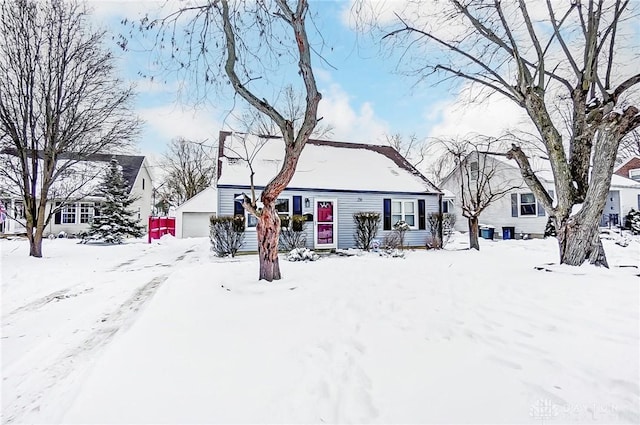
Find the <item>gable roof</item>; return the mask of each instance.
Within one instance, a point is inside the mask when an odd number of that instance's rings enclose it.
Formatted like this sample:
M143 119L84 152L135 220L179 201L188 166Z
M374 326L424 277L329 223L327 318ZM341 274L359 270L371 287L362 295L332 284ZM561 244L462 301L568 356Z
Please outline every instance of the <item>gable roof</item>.
M117 155L102 153L98 153L86 155L82 155L75 153L62 153L57 156L59 162L70 161L77 161L76 169L80 164L84 174L87 174L85 170L91 170L94 176L101 177L104 170L108 169L111 159L115 157L122 169L123 177L127 185L129 193L133 186L145 159L145 156L131 155ZM83 192L90 195L97 195L97 188L100 182L99 177L97 180L94 178L87 182L87 186ZM13 156L17 156L16 149L3 149L0 154ZM38 152L39 159L43 157L42 153Z
M629 172L632 170L640 169L640 157L636 156L630 158L619 166L614 169L614 174L624 177L629 178Z
M536 157L534 173L542 183L547 183L554 184L554 178L549 161ZM611 178L610 188L625 188L640 189L640 182L631 179L626 176L622 176L614 173ZM513 168L519 171L519 167L515 161L510 160L498 155L486 155L505 165ZM449 178L452 173L450 173L443 181Z
M287 188L292 189L315 189L357 192L425 193L442 193L439 189L418 171L392 147L322 140L310 139L301 153L295 173ZM255 172L254 183L256 187L264 187L277 173L281 167L284 156L284 143L281 137L265 137L240 133L220 132L218 164L218 186L233 186L248 187L250 183L250 172L244 152L245 143L250 153L254 147L259 147L252 163Z

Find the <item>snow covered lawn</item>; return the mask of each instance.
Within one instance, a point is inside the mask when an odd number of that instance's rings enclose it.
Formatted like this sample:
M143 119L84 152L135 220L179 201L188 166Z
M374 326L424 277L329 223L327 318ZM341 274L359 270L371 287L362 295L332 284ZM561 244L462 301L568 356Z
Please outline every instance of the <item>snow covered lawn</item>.
M65 240L46 241L44 260L28 259L26 242L0 241L2 252L2 328L3 422L131 423L637 423L640 419L640 295L638 273L640 245L636 239L626 248L604 241L612 269L539 266L557 261L556 240L481 241L481 252L458 250L462 243L453 243L443 252L410 251L405 259L365 255L353 257L325 257L311 263L280 262L285 279L273 284L257 283L257 257L212 258L206 239L166 240L159 244L132 243L121 246L81 246Z

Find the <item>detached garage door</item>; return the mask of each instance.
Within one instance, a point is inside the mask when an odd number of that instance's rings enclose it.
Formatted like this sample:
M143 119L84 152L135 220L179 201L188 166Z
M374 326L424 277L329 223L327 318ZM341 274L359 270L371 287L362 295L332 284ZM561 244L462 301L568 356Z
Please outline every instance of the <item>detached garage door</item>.
M195 237L209 237L209 217L215 213L210 212L184 212L182 222L182 238Z

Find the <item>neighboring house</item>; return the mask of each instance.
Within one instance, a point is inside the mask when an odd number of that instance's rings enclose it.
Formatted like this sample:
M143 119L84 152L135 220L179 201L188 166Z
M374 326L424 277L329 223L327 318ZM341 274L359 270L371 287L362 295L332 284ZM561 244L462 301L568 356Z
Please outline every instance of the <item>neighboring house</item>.
M302 151L294 176L277 201L276 208L282 215L305 215L307 219L306 225L307 247L316 249L347 248L355 247L353 213L371 211L380 213L382 219L378 236L381 240L392 231L392 225L402 219L411 226L405 237L405 246L425 247L429 234L426 224L426 216L430 213L439 211L441 192L391 147L329 141L309 140ZM245 211L241 204L243 193L250 195L250 171L248 165L237 152L244 152L243 145L261 146L252 162L252 167L255 171L254 182L258 199L260 192L281 167L284 156L284 146L282 138L261 138L257 136L226 132L221 132L219 144L218 177L218 212L219 216L245 215L246 235L242 251L257 251L257 239L254 234L257 220Z
M217 191L215 187L209 187L188 200L176 208L175 214L176 220L176 238L201 237L205 237L209 236L209 231L210 217L216 215L217 207Z
M548 214L525 183L521 176L520 170L515 161L509 161L500 156L486 155L486 161L496 161L498 165L497 172L493 178L502 181L511 181L513 186L517 186L502 198L494 202L481 213L479 221L481 225L494 226L496 237L502 237L505 230L512 235L526 234L535 237L543 236L548 218ZM600 224L602 226L622 224L622 220L631 208L638 209L640 205L640 183L614 174L612 178L610 190ZM463 216L458 202L460 190L453 177L457 173L453 172L439 185L447 193L451 191L454 195L454 212L456 216L455 230L468 231L467 221ZM550 195L554 197L554 182L552 172L547 168L549 164L545 162L538 166L536 175Z
M614 174L640 182L640 157L637 156L630 158L614 170Z
M151 213L152 179L147 162L144 156L94 154L79 163L83 170L92 170L92 177L82 188L83 196L79 199L65 204L63 208L56 212L45 229L45 235L61 233L76 234L88 230L93 217L99 213L99 208L102 198L98 192L98 187L103 178L103 172L108 168L110 160L115 156L122 168L123 176L129 187L130 195L136 199L130 208L135 212L142 223L146 228L147 218ZM17 191L13 190L5 190L0 195L0 203L7 212L4 222L0 226L0 233L9 234L18 234L25 233L25 222L24 207L22 199L16 195ZM54 208L60 206L63 198L56 196L56 193L63 193L66 179L62 177L55 182L51 192L51 198L47 208L47 214ZM69 179L73 178L72 172Z

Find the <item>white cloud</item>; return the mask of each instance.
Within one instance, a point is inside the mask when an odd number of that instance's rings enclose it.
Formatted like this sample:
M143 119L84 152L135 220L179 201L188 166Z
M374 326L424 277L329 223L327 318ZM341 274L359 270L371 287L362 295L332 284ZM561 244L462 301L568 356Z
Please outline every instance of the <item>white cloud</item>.
M208 140L210 145L216 145L219 132L222 127L217 118L217 113L210 108L192 109L182 108L175 105L168 105L158 107L142 108L137 111L139 115L145 122L145 133L140 148L144 151L163 152L167 143L173 139L180 137L196 141Z
M457 98L431 106L425 111L424 115L427 120L438 122L430 129L429 138L450 138L462 137L472 134L478 134L496 137L501 135L507 130L517 129L530 132L534 131L533 125L523 109L512 101L499 95L494 95L480 102L471 102L470 97L474 95L467 90L463 90Z
M322 124L333 126L333 132L330 137L331 139L372 144L379 144L384 134L389 132L389 127L387 123L375 114L373 104L369 102L363 102L357 111L352 105L352 100L348 93L337 83L331 83L328 88L323 90L323 97L320 103L319 108L318 116L323 117Z
M152 80L148 78L143 78L132 81L135 87L135 91L138 93L150 94L163 93L167 93L172 94L179 93L186 88L187 82L183 80L177 80L165 82L159 81L156 79Z
M96 19L123 18L125 17L133 19L141 17L148 13L158 10L164 3L162 0L89 0L87 3L93 11L93 15Z

